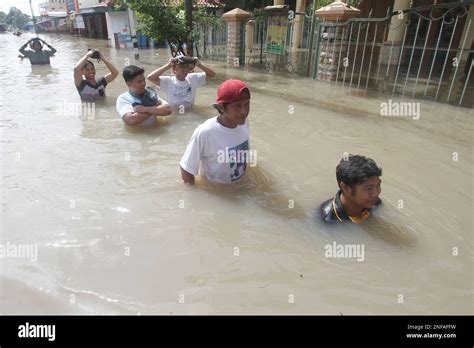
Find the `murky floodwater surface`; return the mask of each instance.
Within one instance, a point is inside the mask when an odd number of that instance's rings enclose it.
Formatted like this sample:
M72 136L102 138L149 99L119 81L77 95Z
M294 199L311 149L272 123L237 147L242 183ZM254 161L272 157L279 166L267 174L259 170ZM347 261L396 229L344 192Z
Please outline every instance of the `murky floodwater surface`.
M196 106L184 115L175 114L150 129L126 129L115 111L115 98L128 89L120 75L107 89L108 100L95 106L95 118L73 112L60 113L61 106L81 102L73 83L72 68L89 47L100 48L121 71L127 58L133 63L133 51L108 49L104 42L67 36L42 36L59 51L50 66L31 67L29 61L17 59L17 50L28 38L0 34L1 54L1 244L38 246L37 258L1 258L0 313L223 314L244 313L255 314L465 314L473 312L472 292L473 202L472 110L422 101L420 119L380 116L380 106L390 96L360 95L356 90L299 77L290 78L228 68L221 62L207 61L219 75L198 91ZM179 173L179 161L195 126L216 115L210 104L214 102L218 84L226 78L240 78L248 83L252 93L250 119L250 144L258 154L258 165L250 169L245 179L231 187L215 186L200 180L195 186L183 185ZM361 154L373 158L383 169L381 197L385 204L365 225L326 226L314 218L316 207L336 192L335 168L344 152ZM335 243L364 245L364 259L325 257L325 246ZM143 50L139 64L148 73L168 60L167 50ZM104 63L98 63L98 76L107 72Z

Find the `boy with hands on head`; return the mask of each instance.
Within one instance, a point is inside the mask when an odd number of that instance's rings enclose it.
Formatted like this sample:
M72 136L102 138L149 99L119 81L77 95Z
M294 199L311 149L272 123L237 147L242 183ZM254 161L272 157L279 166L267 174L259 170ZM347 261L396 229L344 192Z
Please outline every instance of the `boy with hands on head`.
M169 59L168 63L150 73L147 77L150 81L159 86L166 94L166 98L169 104L173 107L181 106L186 108L190 107L194 104L196 95L196 89L206 84L206 79L215 77L215 72L204 64L196 57L188 57L180 55ZM160 76L169 69L172 69L174 76ZM192 72L195 66L199 67L204 72Z

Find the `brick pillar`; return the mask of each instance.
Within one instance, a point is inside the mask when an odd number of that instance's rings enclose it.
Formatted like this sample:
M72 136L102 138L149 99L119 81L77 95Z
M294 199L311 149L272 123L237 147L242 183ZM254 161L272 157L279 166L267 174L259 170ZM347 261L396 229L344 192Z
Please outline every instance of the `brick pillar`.
M342 27L335 27L337 28L334 33L334 27L329 25L339 22L343 22L359 14L360 10L353 7L349 6L343 1L336 1L316 11L315 10L315 15L323 19L329 26L328 41L320 41L320 51L318 75L318 79L331 80L335 80L339 61L339 54L342 48L341 59L341 66L343 62L343 59L346 55L347 45L343 45L341 49L341 40L347 41L349 34L347 27L342 38Z
M227 12L222 16L227 23L227 63L236 66L241 66L244 62L241 61L244 54L243 50L245 49L243 42L244 38L242 34L244 32L242 29L244 24L251 15L250 13L238 8L234 9L234 10Z
M347 55L348 45L341 45L341 41L347 42L350 34L346 27L344 31L344 37L342 37L343 31L343 27L329 27L329 34L328 38L329 42L325 41L321 41L320 56L320 60L318 72L318 79L329 80L336 80L338 66L340 63L339 70L339 77L342 77L341 71L344 71L343 60ZM342 60L339 62L339 54ZM334 33L334 28L336 29Z

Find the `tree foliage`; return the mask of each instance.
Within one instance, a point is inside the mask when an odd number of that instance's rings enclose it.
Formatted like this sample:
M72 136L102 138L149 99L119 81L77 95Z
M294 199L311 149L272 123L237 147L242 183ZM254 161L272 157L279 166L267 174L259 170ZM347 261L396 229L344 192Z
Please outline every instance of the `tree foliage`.
M139 20L138 31L151 38L158 40L166 39L173 55L180 53L185 54L184 50L184 46L188 41L192 40L197 36L196 31L192 28L188 28L186 24L184 1L177 3L170 4L170 0L122 0L115 3L117 8L122 8L126 6L136 11ZM212 16L208 16L205 8L198 8L193 11L193 28L196 22L203 23L207 21L213 21Z
M23 14L21 10L20 10L15 7L11 7L8 13L5 18L5 23L17 29L23 29L23 27L27 24L30 19L30 16Z
M185 18L184 5L173 6L169 5L167 1L163 0L127 0L127 4L133 9L137 11L138 18L140 23L138 30L147 36L159 40L166 39L171 48L173 53L179 52L184 53L183 47L189 36L189 32L186 26Z

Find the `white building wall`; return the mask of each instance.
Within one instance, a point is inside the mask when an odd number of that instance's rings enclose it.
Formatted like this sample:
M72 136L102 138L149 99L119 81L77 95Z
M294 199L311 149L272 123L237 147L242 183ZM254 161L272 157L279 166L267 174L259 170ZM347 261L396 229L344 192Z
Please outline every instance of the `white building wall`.
M43 2L39 4L40 14L46 16L48 13L53 12L66 12L67 7L66 2L66 0L48 0L47 2Z
M127 11L117 11L115 12L106 12L107 29L109 37L109 43L111 47L120 48L115 46L114 33L122 33L126 27L130 35L129 21ZM126 48L132 48L133 44L128 43ZM124 46L122 43L121 47L124 48Z

